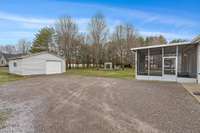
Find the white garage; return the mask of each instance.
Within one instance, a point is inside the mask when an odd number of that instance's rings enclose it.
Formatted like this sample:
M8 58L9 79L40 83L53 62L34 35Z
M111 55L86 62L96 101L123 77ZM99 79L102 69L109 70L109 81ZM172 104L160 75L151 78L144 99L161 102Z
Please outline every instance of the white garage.
M57 74L64 73L65 71L65 59L62 58L56 55L46 52L40 52L42 53L33 54L10 59L9 62L9 72L13 74L22 75L40 75Z

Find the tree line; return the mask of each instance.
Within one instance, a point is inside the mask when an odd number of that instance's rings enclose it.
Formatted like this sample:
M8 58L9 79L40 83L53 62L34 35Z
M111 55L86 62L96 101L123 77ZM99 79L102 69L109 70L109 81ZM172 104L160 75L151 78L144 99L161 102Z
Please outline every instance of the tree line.
M14 50L25 54L30 52L33 53L45 51L51 52L63 56L66 60L67 68L71 68L71 64L83 64L88 68L92 63L95 67L99 68L106 62L111 62L115 65L119 65L123 68L128 65L130 68L132 63L133 65L134 55L130 50L130 49L135 47L153 45L161 44L165 44L168 42L163 35L156 36L142 37L132 24L128 23L122 23L116 26L111 33L105 18L101 13L98 13L93 16L88 23L87 31L85 33L81 33L75 20L70 16L66 16L62 17L56 21L54 27L45 27L39 30L35 35L35 37L32 43L23 39L17 44L17 48L11 45L2 46L0 49L4 49L4 51L11 52ZM177 42L186 41L181 39L176 39L172 42Z

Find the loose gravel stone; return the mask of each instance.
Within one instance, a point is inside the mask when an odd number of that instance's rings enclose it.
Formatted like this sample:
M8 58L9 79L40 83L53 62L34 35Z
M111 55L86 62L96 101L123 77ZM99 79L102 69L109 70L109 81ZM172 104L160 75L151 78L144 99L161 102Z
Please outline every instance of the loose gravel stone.
M200 105L180 84L168 82L154 82L146 81L126 80L106 78L85 77L79 76L53 75L55 76L41 76L11 83L0 87L0 109L8 108L12 108L12 113L6 123L6 128L0 129L1 133L13 132L44 133L127 133L200 133Z

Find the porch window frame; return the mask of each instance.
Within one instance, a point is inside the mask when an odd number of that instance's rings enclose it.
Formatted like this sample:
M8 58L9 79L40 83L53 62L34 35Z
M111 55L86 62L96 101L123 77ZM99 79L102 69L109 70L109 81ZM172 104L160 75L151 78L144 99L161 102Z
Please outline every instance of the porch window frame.
M176 64L176 69L175 76L178 77L178 53L179 55L178 50L178 46L174 46L176 47L176 55L174 56L164 56L164 52L165 54L164 49L166 47L161 47L162 51L161 55L163 56L161 56L162 60L162 72L161 76L157 76L158 77L163 77L165 75L164 72L164 62L163 62L165 57L171 57L176 58L176 62L175 66ZM148 69L148 74L146 75L142 75L138 74L138 62L139 64L138 59L138 51L137 49L135 58L136 62L135 66L136 70L136 75L143 76L155 76L157 75L150 75L150 49L157 49L155 48L147 48L147 56L148 60L147 58L148 63L146 64L148 64L148 68L147 71ZM172 46L166 46L169 47L174 47Z

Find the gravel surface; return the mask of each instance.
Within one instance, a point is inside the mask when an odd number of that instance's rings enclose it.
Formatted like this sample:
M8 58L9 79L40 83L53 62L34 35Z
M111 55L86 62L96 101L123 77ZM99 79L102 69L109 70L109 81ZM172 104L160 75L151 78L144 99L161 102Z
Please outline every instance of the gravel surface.
M156 82L114 79L75 76L56 75L52 76L46 76L36 77L11 83L0 87L0 109L11 109L13 112L6 123L7 127L0 130L3 133L200 133L200 105L180 84L167 82Z

